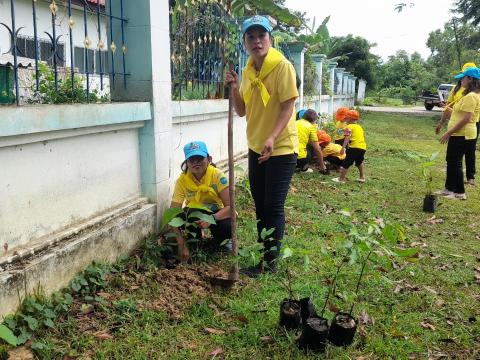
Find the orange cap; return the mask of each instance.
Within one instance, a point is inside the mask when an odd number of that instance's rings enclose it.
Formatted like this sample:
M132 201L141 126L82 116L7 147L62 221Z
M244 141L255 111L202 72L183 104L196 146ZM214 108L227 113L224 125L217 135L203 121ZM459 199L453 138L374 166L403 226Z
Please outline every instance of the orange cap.
M355 121L359 119L360 115L358 111L356 110L349 110L346 115L345 118L351 120L355 120Z
M341 107L337 109L335 117L337 121L344 121L346 115L349 110L347 107Z
M318 142L321 143L330 143L331 141L331 137L326 132L322 130L318 130L317 132Z

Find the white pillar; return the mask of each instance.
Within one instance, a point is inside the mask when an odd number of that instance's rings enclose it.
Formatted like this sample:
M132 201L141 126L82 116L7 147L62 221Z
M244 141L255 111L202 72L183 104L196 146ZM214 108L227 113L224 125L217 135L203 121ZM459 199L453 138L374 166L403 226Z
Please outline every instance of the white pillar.
M366 85L366 81L364 79L360 79L359 81L358 88L357 97L357 101L362 104L365 98Z
M299 93L299 109L302 109L304 105L304 55L307 49L306 43L302 42L292 42L287 44L288 45L293 64L298 75L301 81L300 89L298 89Z
M319 97L318 105L316 110L320 115L322 112L322 98L323 76L323 63L326 58L326 56L322 54L314 54L311 56L316 65L316 74L318 78L317 84L317 94Z
M337 65L337 62L332 62L328 64L328 69L330 73L330 92L329 111L328 109L329 114L333 116L334 110L334 106L335 86L335 82L336 78L335 69Z

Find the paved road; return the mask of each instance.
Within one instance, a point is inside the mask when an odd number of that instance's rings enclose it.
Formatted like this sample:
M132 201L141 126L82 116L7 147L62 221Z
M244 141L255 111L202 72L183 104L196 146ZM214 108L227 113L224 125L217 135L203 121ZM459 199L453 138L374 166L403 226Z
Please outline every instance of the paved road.
M411 115L426 116L439 116L442 110L439 108L435 108L430 111L425 110L424 106L404 107L381 107L361 106L360 108L365 111L380 112L391 113Z

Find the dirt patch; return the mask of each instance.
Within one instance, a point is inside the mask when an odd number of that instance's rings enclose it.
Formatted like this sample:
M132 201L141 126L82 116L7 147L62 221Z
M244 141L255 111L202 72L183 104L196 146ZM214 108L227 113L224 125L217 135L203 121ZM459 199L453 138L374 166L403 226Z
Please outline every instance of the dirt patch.
M181 265L174 269L161 269L156 272L155 277L156 281L161 285L157 296L148 303L144 305L145 308L150 309L165 311L171 319L178 319L182 318L183 312L200 299L208 297L213 292L213 287L209 281L209 277L225 277L229 276L221 269L216 267L206 266Z
M8 360L33 360L34 358L33 354L30 349L24 346L22 346L17 348L13 349L8 352Z

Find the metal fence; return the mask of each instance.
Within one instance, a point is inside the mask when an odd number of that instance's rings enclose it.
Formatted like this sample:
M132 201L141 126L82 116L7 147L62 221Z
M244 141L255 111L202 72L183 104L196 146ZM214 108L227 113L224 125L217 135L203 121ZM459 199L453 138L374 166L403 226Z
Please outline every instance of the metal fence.
M243 45L240 25L243 19L238 19L232 16L230 0L170 0L170 25L172 100L221 99L225 97L224 77L226 67L231 66L241 75L248 57ZM288 47L285 43L273 44L281 50L290 59Z
M10 48L5 54L11 57L12 61L3 63L13 70L15 102L20 105L19 68L28 67L34 71L34 90L39 91L41 86L41 65L49 65L53 73L53 86L56 92L71 92L71 96L66 94L65 98L74 101L79 90L76 75L82 67L82 73L86 78L86 85L80 90L85 92L83 99L89 103L91 99L90 78L94 73L100 77L100 90L104 90L105 77L110 77L112 89L115 85L116 76L123 76L123 87L127 85L127 72L125 59L127 52L125 33L125 25L128 21L124 13L124 0L63 0L60 4L58 0L48 0L47 4L51 14L51 30L43 32L46 36L40 36L38 28L38 13L39 6L45 7L44 3L37 0L31 0L31 23L17 23L17 12L18 0L10 0L10 23L0 23L8 32L10 40ZM59 33L59 15L68 22L68 47L61 39L66 34ZM78 26L82 26L83 30L75 31L83 43L83 47L78 48L74 47L75 39L74 31ZM92 35L91 27L87 26L88 21L96 23L95 36L98 40L95 45L91 39ZM118 21L120 30L119 35L114 39L113 24ZM59 78L60 69L65 74L69 74L69 81L62 82ZM119 14L112 13L112 2L120 9ZM32 38L21 35L26 30L33 34ZM66 49L70 55L66 62ZM116 63L120 64L120 69L116 68Z

